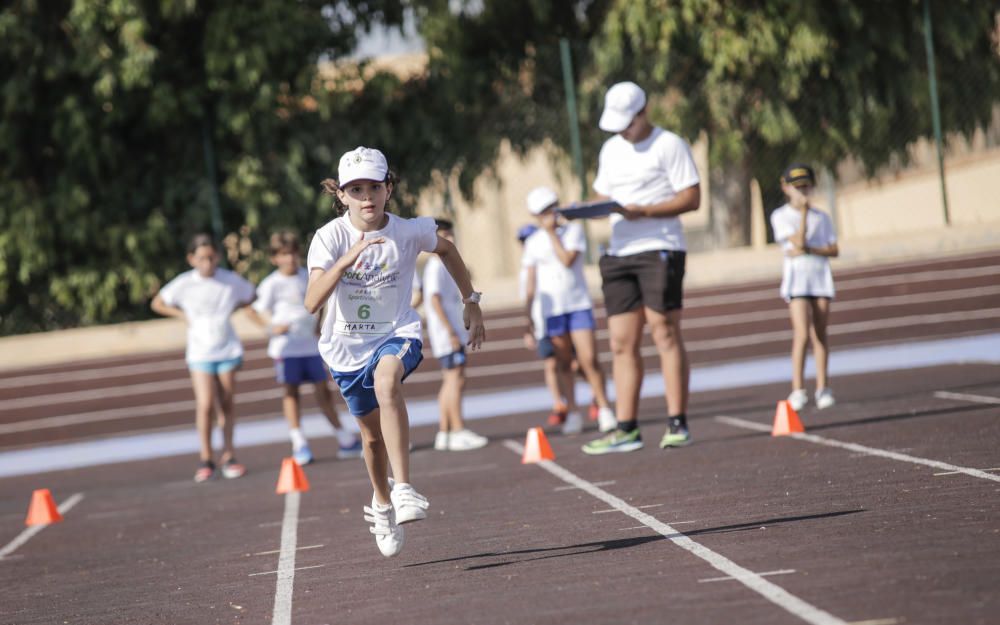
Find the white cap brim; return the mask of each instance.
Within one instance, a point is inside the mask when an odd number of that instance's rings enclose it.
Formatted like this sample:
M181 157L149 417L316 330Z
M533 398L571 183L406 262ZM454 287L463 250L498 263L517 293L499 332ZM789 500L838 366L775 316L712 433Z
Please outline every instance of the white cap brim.
M598 126L602 130L607 132L618 133L626 129L631 123L634 116L629 117L622 113L611 109L605 108L599 120Z

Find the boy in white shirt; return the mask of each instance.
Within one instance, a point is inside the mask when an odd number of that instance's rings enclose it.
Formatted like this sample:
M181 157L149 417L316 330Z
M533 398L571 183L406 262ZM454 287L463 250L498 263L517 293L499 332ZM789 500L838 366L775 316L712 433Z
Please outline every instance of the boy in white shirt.
M579 222L560 225L557 211L558 195L549 187L539 187L529 193L526 200L529 211L538 220L539 228L526 239L522 255L522 266L525 271L526 316L530 327L535 323L533 314L537 305L544 327L544 336L551 341L555 354L561 390L567 402L567 416L562 428L564 435L582 432L583 419L576 405L572 370L574 355L591 388L598 407L599 428L606 433L616 428L616 420L605 393L605 378L597 357L593 308L583 272L583 255L586 249L585 235Z
M304 300L309 274L300 264L300 247L298 237L291 231L278 231L271 236L270 243L271 262L277 269L266 277L257 288L257 299L249 311L251 319L267 329L270 336L267 353L274 360L277 380L283 387L282 406L293 448L293 458L300 466L313 462L313 454L300 426L301 410L299 387L304 383L313 383L316 402L333 428L339 444L338 458L360 457L361 453L361 442L354 434L343 429L337 414L327 382L329 375L317 348L317 318L305 309Z
M462 320L462 297L457 285L438 256L432 254L425 263L423 274L424 315L433 356L440 361L442 372L442 383L438 396L440 415L440 423L434 444L435 450L461 451L481 448L488 443L488 439L467 429L462 416L462 399L465 383L466 352L463 348L469 337ZM442 219L436 219L437 235L453 243L455 239L452 222Z
M816 407L823 409L835 405L835 399L827 378L829 351L827 331L831 302L835 294L834 284L829 259L838 256L839 250L832 222L828 215L810 205L809 197L815 186L815 176L812 168L803 164L793 164L785 169L781 178L782 189L788 199L787 203L772 212L770 219L776 243L782 246L784 252L783 271L780 293L788 304L793 333L791 357L792 363L792 391L787 400L797 412L808 404L808 395L804 387L804 372L807 343L811 340L816 367Z
M234 445L235 405L234 401L236 374L243 361L243 347L230 322L230 317L234 311L250 304L255 298L255 286L235 273L218 267L220 259L218 246L208 234L197 234L189 241L187 259L192 269L177 276L162 288L152 301L151 308L159 314L184 319L187 323L186 359L190 374L196 402L196 423L200 444L200 462L193 479L199 483L214 478L216 469L211 442L212 424L212 411L218 406L217 420L223 433L222 475L227 478L238 478L246 473L246 468L236 461Z

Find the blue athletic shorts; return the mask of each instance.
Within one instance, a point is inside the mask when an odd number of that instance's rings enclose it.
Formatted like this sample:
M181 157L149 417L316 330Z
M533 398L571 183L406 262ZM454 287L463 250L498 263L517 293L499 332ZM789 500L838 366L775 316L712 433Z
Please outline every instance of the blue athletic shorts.
M452 369L460 367L466 364L467 358L463 348L461 348L457 351L446 355L438 359L442 369Z
M354 416L360 418L370 413L379 406L374 391L374 371L380 359L385 356L396 356L402 361L404 368L403 381L417 368L423 358L421 340L394 337L381 344L371 356L367 365L360 369L349 372L330 371L334 380L338 385L350 412Z
M592 310L588 309L554 316L546 318L546 336L550 337L555 336L561 336L569 333L573 331L590 329L593 330L596 326Z
M237 369L243 364L242 356L237 358L215 361L203 361L187 362L189 370L203 372L215 375L226 373Z
M547 336L540 338L537 342L537 351L538 355L541 359L545 359L555 356L555 351L551 339Z
M315 383L328 380L327 369L320 355L313 356L291 357L274 360L277 382L282 384L299 385L306 382Z

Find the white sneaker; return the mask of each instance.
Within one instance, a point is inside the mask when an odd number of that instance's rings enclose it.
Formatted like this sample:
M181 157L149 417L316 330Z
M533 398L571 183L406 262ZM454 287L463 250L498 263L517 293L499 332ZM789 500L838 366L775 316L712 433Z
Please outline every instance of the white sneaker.
M808 393L803 389L798 389L793 391L787 398L787 400L795 411L802 410L808 403Z
M371 533L375 535L376 544L382 554L387 557L393 557L401 553L405 540L404 529L396 523L394 510L392 504L378 504L373 495L371 507L364 507L365 520L374 525L370 529Z
M598 413L598 422L599 432L606 433L613 431L617 426L617 420L613 411L609 408L599 408Z
M409 483L393 483L390 496L395 512L396 522L401 524L426 519L426 510L429 506L428 500L420 494Z
M562 426L562 434L576 434L581 432L583 428L583 421L579 411L575 410L569 412Z
M445 434L447 441L447 450L454 451L462 451L482 448L488 443L488 439L467 429L452 431Z
M435 450L444 451L448 450L449 433L445 431L438 431L435 436L434 447Z
M833 406L836 402L832 391L829 387L819 390L815 394L815 401L818 409L824 409Z

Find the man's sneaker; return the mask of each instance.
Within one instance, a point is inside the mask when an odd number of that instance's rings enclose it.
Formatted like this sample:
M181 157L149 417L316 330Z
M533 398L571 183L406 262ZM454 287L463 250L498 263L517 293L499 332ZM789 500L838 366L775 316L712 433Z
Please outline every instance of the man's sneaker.
M231 458L223 463L221 471L224 477L228 479L233 479L241 477L246 474L247 470L244 466L238 463L235 459Z
M429 506L429 501L409 484L392 482L390 496L395 512L396 522L400 524L426 519L426 511Z
M354 458L361 457L363 453L362 443L359 437L355 437L352 443L347 445L343 444L339 444L339 448L337 454L337 458L340 459Z
M583 428L583 422L582 417L576 409L568 413L565 421L562 426L562 434L577 434L581 432Z
M596 400L592 400L592 401L589 407L589 411L588 415L590 421L598 421L599 417L600 408Z
M308 445L305 445L293 450L293 460L300 466L304 466L313 462L314 458Z
M394 509L392 504L379 504L373 496L371 507L364 506L364 519L372 525L370 532L375 535L376 544L382 554L387 557L397 556L402 550L405 540L405 534L403 528L396 522Z
M463 429L445 433L446 441L446 449L450 451L461 451L478 449L488 445L488 438L475 433L467 429Z
M808 393L803 389L799 389L792 391L787 398L787 400L791 406L796 411L801 411L808 403Z
M598 411L598 428L600 432L605 433L611 432L613 430L617 427L617 420L613 411L609 408L600 408Z
M671 424L663 436L660 442L660 448L665 449L669 447L680 447L688 445L692 441L687 427L683 425L675 425Z
M590 455L600 455L609 453L628 452L640 449L643 445L639 429L637 428L630 432L625 432L616 428L614 431L601 438L591 441L582 447L583 452Z
M209 480L213 478L215 474L215 464L211 461L203 461L199 466L193 478L196 483L201 483Z
M563 405L558 405L553 407L547 418L547 424L551 426L558 426L563 424L567 417L567 408Z
M825 388L817 391L815 395L815 401L818 409L823 409L831 407L836 403L832 390L829 388Z

